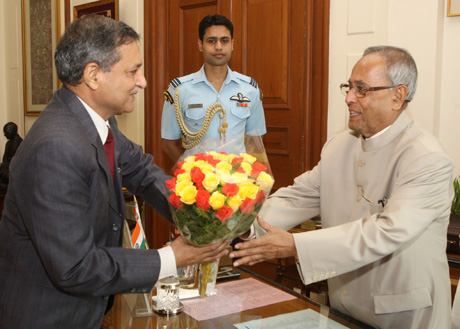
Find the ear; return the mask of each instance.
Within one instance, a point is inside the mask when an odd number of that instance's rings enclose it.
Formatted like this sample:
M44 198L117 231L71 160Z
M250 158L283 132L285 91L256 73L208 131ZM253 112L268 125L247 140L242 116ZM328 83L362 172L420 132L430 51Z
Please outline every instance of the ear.
M231 41L232 49L231 49L233 52L234 48L234 40L233 37Z
M200 52L203 52L203 43L199 38L198 40L198 47Z
M401 110L402 108L408 93L408 87L405 85L400 85L396 87L395 87L393 91L393 97L392 101L393 105L393 109L397 111Z
M93 62L91 62L86 65L84 69L83 76L83 80L86 85L91 89L94 90L98 89L101 81L100 76L101 70L98 64Z

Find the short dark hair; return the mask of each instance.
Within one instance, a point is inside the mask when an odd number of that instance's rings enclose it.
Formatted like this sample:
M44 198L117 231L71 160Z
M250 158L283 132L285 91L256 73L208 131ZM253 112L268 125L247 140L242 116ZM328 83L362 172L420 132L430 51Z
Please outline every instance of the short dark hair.
M225 26L230 32L232 40L233 38L233 30L234 30L232 22L229 19L222 15L214 14L216 15L208 15L203 18L199 24L199 39L202 41L207 28L208 28L215 25L221 25Z
M104 72L110 71L114 64L120 60L121 56L117 48L122 45L126 45L139 40L139 35L135 30L123 22L114 20L100 15L88 15L74 21L70 24L58 43L55 54L55 63L58 76L61 81L65 84L74 85L78 85L82 77L85 66L89 63L93 62L98 64Z

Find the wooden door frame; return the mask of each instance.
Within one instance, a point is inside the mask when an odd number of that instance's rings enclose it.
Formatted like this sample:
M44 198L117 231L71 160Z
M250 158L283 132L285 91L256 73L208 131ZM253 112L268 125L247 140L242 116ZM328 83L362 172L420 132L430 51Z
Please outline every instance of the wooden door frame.
M305 31L306 35L304 47L306 51L305 74L306 80L304 92L305 115L304 132L307 138L298 137L307 142L302 148L306 151L302 160L302 170L304 171L312 168L319 160L321 149L327 137L328 68L329 54L329 22L330 0L304 0L304 4L306 19ZM156 163L161 167L168 163L167 158L161 148L161 118L164 99L161 91L165 89L169 82L168 65L168 5L166 1L158 1L144 0L144 71L148 84L145 90L145 152L153 155ZM169 224L147 205L145 213L146 217L146 233L151 247L156 248L162 247L169 237L164 233L169 231Z
M164 100L162 96L162 92L166 87L169 82L168 71L168 1L158 1L144 0L144 74L148 83L145 89L145 119L144 123L145 131L145 152L153 155L156 164L163 168L167 161L167 157L162 150L161 145L161 119ZM169 232L169 223L150 207L146 204L145 211L145 231L149 245L155 249L161 248L167 241L168 237L164 232Z

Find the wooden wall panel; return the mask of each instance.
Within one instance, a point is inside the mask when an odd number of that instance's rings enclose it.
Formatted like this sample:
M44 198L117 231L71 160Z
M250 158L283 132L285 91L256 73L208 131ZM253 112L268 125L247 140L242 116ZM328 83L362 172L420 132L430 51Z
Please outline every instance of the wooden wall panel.
M267 129L267 133L264 137L264 142L275 180L274 189L291 184L294 178L302 172L303 168L305 113L305 101L302 97L306 79L303 75L305 67L305 18L306 7L305 2L290 0L243 0L240 6L233 6L234 17L241 17L234 29L241 31L241 60L242 72L254 78L263 92L263 101ZM300 43L301 47L294 43Z
M245 46L243 49L243 62L247 63L247 71L263 87L264 99L264 106L269 107L273 104L279 105L288 103L289 74L288 69L289 45L289 1L285 0L273 0L269 1L249 0L247 3L247 21L243 29L243 40L245 40Z
M189 74L195 72L200 69L203 64L202 55L198 48L198 25L202 18L207 15L216 13L218 1L201 1L179 0L170 0L170 16L169 20L170 36L170 63L169 72L171 79Z

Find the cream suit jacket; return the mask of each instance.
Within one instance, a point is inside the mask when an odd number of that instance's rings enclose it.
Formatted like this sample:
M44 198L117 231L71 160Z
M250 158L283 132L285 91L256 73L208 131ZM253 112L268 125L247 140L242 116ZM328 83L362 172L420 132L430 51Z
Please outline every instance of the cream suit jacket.
M296 178L293 185L279 190L267 200L259 215L272 225L288 229L320 213L323 229L294 235L299 261L300 272L305 284L328 279L331 307L377 328L450 328L450 284L446 254L446 237L451 203L453 196L452 163L437 140L410 119L407 113L403 112L392 126L380 136L367 140L348 131L334 137L323 147L320 163L313 169ZM256 227L258 234L263 233Z

